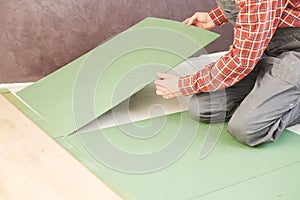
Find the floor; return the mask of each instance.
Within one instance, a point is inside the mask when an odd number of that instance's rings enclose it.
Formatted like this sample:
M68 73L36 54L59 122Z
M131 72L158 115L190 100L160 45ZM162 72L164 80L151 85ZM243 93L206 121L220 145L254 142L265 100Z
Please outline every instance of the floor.
M107 168L97 161L92 162L82 150L82 141L76 139L78 135L74 135L66 141L59 142L69 142L65 148L74 148L75 154L73 154L78 160L73 157L47 135L4 98L0 96L1 113L0 118L0 173L1 177L0 186L0 199L6 200L21 199L104 199L118 200L122 199L115 194L117 193L126 199L184 199L205 200L211 199L215 200L232 199L276 199L280 197L287 199L295 199L300 194L295 185L299 185L299 153L298 136L289 132L278 145L269 145L263 150L248 148L232 140L228 134L223 134L220 145L216 146L213 153L205 160L197 159L202 142L206 134L197 134L197 138L193 144L180 160L168 167L149 174L131 174L118 172L111 168ZM155 140L143 142L136 146L129 141L129 150L133 150L137 147L154 147L159 149L165 143L159 143ZM177 139L182 143L186 137L186 133L191 133L189 125L184 128L184 137ZM109 139L120 139L120 134L108 134ZM175 121L175 123L166 123L173 128L180 124ZM123 196L133 194L138 198L125 197ZM106 184L115 183L109 189ZM169 134L165 138L168 145ZM172 196L169 198L165 198L163 194ZM118 132L114 128L111 133ZM205 130L205 125L200 131ZM195 123L192 119L188 121ZM94 139L90 141L100 141ZM99 181L104 178L104 182Z
M2 95L0 95L0 105L1 110L0 121L0 174L1 178L0 185L0 200L7 200L30 199L32 200L49 199L58 199L62 200L69 199L108 199L121 200L118 196L77 160L26 117ZM12 88L18 89L26 85L20 84L16 84Z

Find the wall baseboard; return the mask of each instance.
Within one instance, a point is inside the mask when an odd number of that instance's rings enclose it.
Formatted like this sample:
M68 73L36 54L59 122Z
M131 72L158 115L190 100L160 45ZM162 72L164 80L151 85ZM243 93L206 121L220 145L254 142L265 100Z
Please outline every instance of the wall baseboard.
M12 93L15 93L27 87L28 86L29 86L35 82L27 82L25 83L8 83L0 84L0 88L5 88L9 89Z

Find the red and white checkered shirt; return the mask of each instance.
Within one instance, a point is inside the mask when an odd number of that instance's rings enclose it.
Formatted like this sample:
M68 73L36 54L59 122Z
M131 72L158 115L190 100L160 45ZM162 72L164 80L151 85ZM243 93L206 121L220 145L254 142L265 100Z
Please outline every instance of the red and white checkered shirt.
M180 78L178 84L181 91L184 95L189 95L202 92L210 92L230 87L241 80L250 73L257 63L262 55L275 32L278 27L300 27L300 0L236 0L236 5L239 10L239 12L234 29L234 41L228 53L217 61L206 66L195 74ZM208 13L216 25L221 25L228 21L227 20L219 6L217 6Z

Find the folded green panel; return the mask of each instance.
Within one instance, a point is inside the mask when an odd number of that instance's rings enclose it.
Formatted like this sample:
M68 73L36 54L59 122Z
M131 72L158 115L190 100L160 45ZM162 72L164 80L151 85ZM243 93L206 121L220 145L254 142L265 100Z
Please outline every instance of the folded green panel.
M217 34L194 27L185 25L181 23L163 19L151 18L146 19L101 45L85 55L29 87L17 93L27 106L40 116L39 125L45 128L45 131L53 137L57 137L67 135L77 130L106 112L154 80L158 71L167 71L181 62L217 38Z
M254 148L245 146L235 141L226 131L226 124L200 124L190 118L187 113L180 113L167 116L92 132L86 134L74 135L57 139L58 142L68 150L87 167L123 198L127 200L131 199L142 200L164 200L168 199L177 200L197 199L201 200L212 199L216 200L247 199L256 199L260 200L271 199L298 199L300 191L295 189L300 184L300 173L299 169L300 157L300 137L286 130L277 142ZM219 134L211 129L217 126L222 133L213 150L205 159L199 159L200 148L215 144L211 141L207 144L203 145L207 134Z

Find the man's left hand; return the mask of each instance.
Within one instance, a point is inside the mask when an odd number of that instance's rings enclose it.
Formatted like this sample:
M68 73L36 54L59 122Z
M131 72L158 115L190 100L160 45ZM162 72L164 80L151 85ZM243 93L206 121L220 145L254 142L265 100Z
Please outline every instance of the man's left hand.
M164 73L162 73L158 72L157 74L158 78L155 81L156 89L157 89L156 93L166 99L170 99L182 96L182 94L180 90L178 85L178 81L180 77L175 75Z

